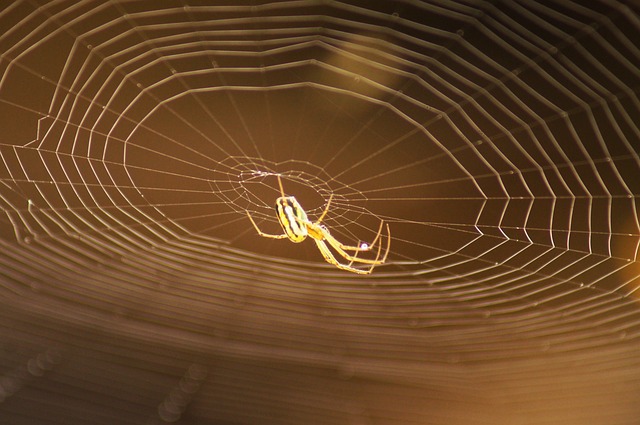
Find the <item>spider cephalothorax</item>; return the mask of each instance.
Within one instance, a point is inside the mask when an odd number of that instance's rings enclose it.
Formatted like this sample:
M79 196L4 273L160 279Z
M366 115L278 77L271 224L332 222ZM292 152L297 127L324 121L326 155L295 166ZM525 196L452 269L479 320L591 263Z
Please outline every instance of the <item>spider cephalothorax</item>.
M386 225L387 233L387 246L383 257L381 258L381 247L379 243L375 259L358 258L357 253L365 251L370 251L380 238L384 224L381 220L379 229L372 243L355 246L344 245L332 236L327 227L320 224L328 212L331 204L332 196L330 196L324 211L315 222L310 221L305 211L295 197L285 195L280 176L278 176L278 180L281 196L277 198L275 207L278 220L285 234L278 235L268 234L261 231L247 210L247 214L251 222L260 236L276 239L282 239L287 238L293 242L298 243L303 241L308 237L312 238L326 261L341 269L360 274L370 274L374 267L384 263L388 254L390 245L390 233L388 224ZM327 244L349 263L344 265L337 260ZM359 269L352 266L355 263L372 265L367 269Z

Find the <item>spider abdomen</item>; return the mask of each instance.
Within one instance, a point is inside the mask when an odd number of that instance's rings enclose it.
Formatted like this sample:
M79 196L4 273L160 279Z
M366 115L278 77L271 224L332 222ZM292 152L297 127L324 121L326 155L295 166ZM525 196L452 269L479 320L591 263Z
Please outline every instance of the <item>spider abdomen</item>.
M278 219L283 229L289 240L298 243L303 241L307 238L308 234L307 226L304 224L309 222L306 213L295 197L291 196L278 198L276 202L276 210Z

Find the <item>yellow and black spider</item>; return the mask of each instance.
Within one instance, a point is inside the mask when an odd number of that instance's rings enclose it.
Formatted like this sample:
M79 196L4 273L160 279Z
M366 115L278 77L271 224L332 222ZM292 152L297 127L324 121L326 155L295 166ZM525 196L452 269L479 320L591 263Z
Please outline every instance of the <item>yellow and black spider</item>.
M278 220L285 234L274 235L262 232L247 210L247 215L253 225L260 236L275 239L281 239L288 238L291 242L299 243L305 240L308 236L312 238L326 261L340 269L360 274L368 274L372 272L375 266L385 263L390 247L390 232L388 224L386 224L387 234L387 246L383 257L380 258L382 245L378 244L376 259L357 258L357 253L364 251L370 251L380 238L384 223L380 221L380 226L375 238L370 245L351 246L343 244L333 237L326 226L321 223L329 210L333 195L331 195L323 212L315 222L309 220L306 213L294 196L286 196L279 175L278 180L281 196L277 198L275 207ZM343 258L350 263L344 264L339 262L329 248L327 243ZM367 269L359 269L352 266L356 263L372 265Z

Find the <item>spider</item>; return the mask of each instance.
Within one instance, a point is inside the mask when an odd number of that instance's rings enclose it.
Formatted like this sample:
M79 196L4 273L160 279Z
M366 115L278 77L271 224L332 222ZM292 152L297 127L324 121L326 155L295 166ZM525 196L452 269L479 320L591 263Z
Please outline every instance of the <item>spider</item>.
M321 223L329 210L333 195L331 195L323 212L315 222L309 220L306 213L294 196L286 196L283 187L279 174L278 181L281 196L277 198L275 207L278 220L285 234L269 234L262 232L247 210L247 215L253 225L260 236L275 239L282 239L286 238L295 243L299 243L305 240L308 236L312 238L326 261L340 269L359 274L370 274L376 266L384 263L388 254L390 245L390 233L388 224L386 224L387 234L387 248L381 259L381 247L379 243L375 259L366 259L357 257L358 253L364 251L370 251L380 238L384 222L380 221L380 226L375 238L370 245L364 243L359 246L344 245L331 235L327 227ZM344 259L349 262L348 264L340 263L328 247L327 243ZM367 269L361 269L351 266L355 263L372 265Z

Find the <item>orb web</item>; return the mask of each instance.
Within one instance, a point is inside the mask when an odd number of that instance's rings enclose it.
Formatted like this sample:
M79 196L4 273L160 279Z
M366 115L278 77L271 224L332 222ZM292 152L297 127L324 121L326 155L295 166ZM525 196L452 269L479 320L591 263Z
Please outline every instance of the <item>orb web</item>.
M503 422L563 417L632 423L640 373L637 366L640 227L638 208L640 166L638 8L633 2L557 2L289 1L105 1L23 0L2 6L0 45L0 245L0 295L5 309L2 333L25 361L4 354L0 398L25 402L32 388L62 381L77 389L84 386L79 368L48 374L71 347L81 348L81 359L137 376L137 389L155 394L154 401L125 402L128 412L148 410L149 418L178 420L184 409L197 417L252 423L286 405L291 413L282 423L306 422L302 409L321 423L398 422L468 423L467 414L489 419L496 410L483 407L501 399ZM342 243L370 244L382 221L390 226L391 244L387 261L366 278L342 271L325 262L314 244L260 238L247 217L248 212L266 232L280 233L274 203L280 195L278 176L287 195L295 196L313 221L332 199L324 223ZM173 379L145 379L164 370L165 360L155 358L136 375L126 363L108 360L116 348L81 335L97 328L124 346L169 347L185 368L169 371ZM188 376L189 364L209 370L186 406L142 382L173 389ZM334 400L337 414L288 395L295 393L313 400ZM254 383L267 382L275 369L283 392L267 393ZM103 408L115 389L91 377ZM310 390L325 387L362 395L336 402L334 392ZM37 415L0 403L15 418ZM251 410L231 395L264 402ZM45 354L56 352L56 361L35 367ZM301 382L285 371L299 367L305 377ZM80 412L91 402L80 400L75 406ZM326 377L326 370L338 371L335 379ZM217 399L216 411L205 403ZM209 356L222 366L212 369Z

